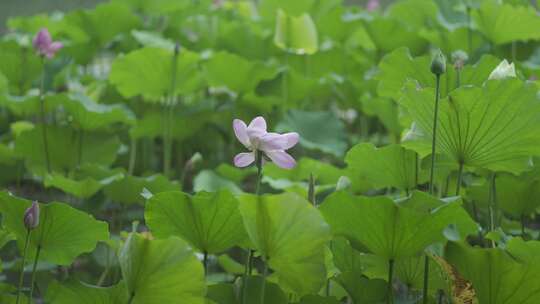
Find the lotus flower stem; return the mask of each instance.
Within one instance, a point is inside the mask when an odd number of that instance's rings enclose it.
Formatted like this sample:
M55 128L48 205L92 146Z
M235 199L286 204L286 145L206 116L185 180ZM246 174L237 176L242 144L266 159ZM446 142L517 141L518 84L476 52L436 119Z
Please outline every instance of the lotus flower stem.
M394 267L394 261L395 260L391 259L388 262L388 286L387 299L387 303L389 304L393 303L394 298L393 293L393 286L392 286Z
M16 304L18 304L20 299L20 294L22 289L24 278L24 273L25 263L27 252L28 245L29 243L31 230L27 228L27 232L25 240L25 244L23 250L22 261L20 273L16 299Z
M172 122L173 110L175 91L177 68L177 61L179 53L179 47L178 43L175 47L172 59L171 66L171 80L169 92L169 97L166 101L166 103L163 107L163 113L164 117L163 126L163 172L165 176L168 176L170 170L172 149L171 126Z
M438 119L439 95L440 85L440 74L436 74L436 80L435 103L434 114L433 127L432 144L431 157L430 180L429 189L429 193L433 195L434 191L434 172L435 164L436 142L437 129Z
M490 232L495 230L497 225L497 215L496 194L496 174L492 173L490 178L489 199L489 209L488 207L489 215L489 230ZM492 247L495 247L495 241L491 242Z
M467 23L467 32L468 54L472 55L472 29L471 12L471 8L468 4L466 7Z
M83 150L84 131L85 130L80 129L78 132L79 138L78 145L77 162L77 166L80 167L82 162Z
M428 292L429 272L429 257L426 253L424 256L424 268L423 287L423 302L424 304L428 303Z
M135 296L135 292L131 292L130 296L128 300L127 304L131 304L133 301Z
M203 254L203 260L204 272L206 278L208 274L208 252L204 251Z
M268 274L268 262L265 258L263 261L264 264L262 278L261 287L260 300L260 304L264 304L265 300L266 279L266 278Z
M41 247L42 246L38 245L32 269L31 279L30 292L28 300L28 304L31 304L33 296L33 294L35 283L35 278L37 265L39 260L39 256L41 251Z
M461 163L460 161L459 166L457 178L456 187L456 191L455 195L458 196L460 195L460 191L462 182L463 169L464 165L462 161Z
M128 173L131 175L133 175L135 167L136 162L137 144L137 139L133 137L132 137L130 141L130 157L129 162Z
M43 143L45 158L45 162L47 173L51 173L51 170L49 152L47 134L47 127L45 111L44 90L45 68L45 62L42 56L42 73L40 89L39 93L40 107L40 117L42 125L42 133Z

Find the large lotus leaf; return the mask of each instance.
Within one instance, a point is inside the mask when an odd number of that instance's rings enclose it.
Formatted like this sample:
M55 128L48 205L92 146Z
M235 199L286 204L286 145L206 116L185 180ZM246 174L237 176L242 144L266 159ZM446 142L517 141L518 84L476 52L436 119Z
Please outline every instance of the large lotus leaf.
M325 297L318 295L306 295L297 303L294 304L340 304L341 302L337 300L335 296L329 296Z
M463 87L453 91L449 96L440 101L437 141L437 151L452 159L456 164L493 170L517 173L524 169L531 154L540 154L540 104L537 94L536 86L516 79L489 80L481 87ZM408 83L404 96L401 102L415 122L415 128L407 139L411 141L405 145L415 148L422 156L427 154L431 151L425 148L431 143L434 111L434 90L430 88L419 91L414 83ZM419 142L423 147L416 146Z
M125 286L122 281L116 285L109 287L102 287L94 286L73 280L64 283L60 283L54 280L48 287L45 299L47 303L68 304L74 303L89 304L122 304L127 303L128 297Z
M193 181L193 188L195 192L199 192L204 191L209 192L213 192L225 189L235 194L242 193L242 190L232 181L226 178L219 175L211 170L203 170L197 174Z
M224 86L236 92L241 93L249 92L254 90L260 81L267 79L271 79L275 77L277 73L276 69L257 61L250 61L237 55L222 51L213 55L204 65L206 76L210 86Z
M70 121L76 126L84 130L91 130L104 129L113 124L117 123L130 125L134 123L135 119L134 114L125 106L118 104L114 104L110 105L97 103L88 97L82 94L60 94L56 95L53 95L47 98L46 103L49 103L49 106L62 106L70 117Z
M518 177L510 174L502 173L497 174L495 180L497 206L502 210L517 219L534 213L540 205L540 177L537 173L525 173ZM479 205L488 206L489 202L490 183L486 182L481 185L473 185L467 189L467 195Z
M119 254L119 260L122 273L129 294L133 299L129 303L138 304L169 303L188 304L204 304L205 284L203 266L197 259L192 249L182 240L176 237L172 237L164 240L151 240L139 234L131 233Z
M284 193L286 194L257 196L253 195L244 195L240 197L240 210L249 236L256 249L266 258L271 269L275 271L281 286L301 295L318 292L326 280L326 273L324 261L324 247L330 236L330 229L317 209L304 199L292 193Z
M145 177L136 177L138 176L125 175L123 179L117 180L109 184L104 187L104 194L114 202L125 204L136 204L134 203L142 204L144 203L144 199L141 194L145 188L151 193L156 194L161 192L178 190L182 187L177 182L168 180L165 176L158 174Z
M52 187L57 188L78 198L87 198L92 196L105 186L120 180L124 177L122 170L110 170L99 166L91 165L84 165L68 176L54 172L46 176L44 182L45 187Z
M377 117L389 132L395 134L401 134L403 128L402 127L399 122L398 115L398 107L395 101L389 98L361 98L362 108L362 112L367 115Z
M120 144L117 136L97 132L89 133L85 133L81 143L79 133L71 128L47 125L47 140L49 153L50 163L52 171L68 172L83 164L98 164L107 166L113 163L116 158ZM15 145L15 151L25 158L26 165L36 174L45 173L46 171L45 155L43 145L42 125L39 125L31 130L23 132L16 138Z
M430 70L431 60L430 56L412 57L407 48L399 48L383 57L379 65L379 71L376 77L379 81L377 91L380 96L388 97L397 100L402 94L402 90L408 80L416 80L420 87L427 87L434 88L437 80ZM467 65L460 71L460 85L480 85L485 81L493 70L500 62L500 60L490 55L483 55L478 62L473 65ZM446 72L441 77L441 91L443 96L447 95L450 91L456 87L456 75L454 70L449 63Z
M40 260L62 265L68 265L80 254L92 251L96 246L98 241L108 240L109 236L107 223L95 220L91 215L73 208L66 204L57 202L46 204L40 204L40 211L39 226L32 231L28 249L29 256L34 256L37 246L41 246ZM33 202L15 197L6 192L0 192L0 212L3 216L5 227L16 236L19 248L23 248L27 232L23 220L25 211Z
M217 304L236 304L241 303L241 296L236 291L234 285L222 283L208 286L207 298L213 301ZM266 282L264 299L264 303L281 304L285 304L289 303L287 297L277 284L270 282ZM246 303L259 303L261 298L262 277L258 276L251 276L247 278Z
M386 281L381 279L369 279L359 273L357 273L350 271L345 271L338 275L336 279L339 283L347 292L352 299L353 303L370 304L376 304L385 303L388 296L388 285Z
M417 155L414 151L405 149L399 145L391 145L380 148L375 147L372 143L363 143L355 146L346 153L345 161L353 172L359 175L369 181L376 187L380 188L389 187L394 187L407 191L415 188L417 182L420 177L419 167L419 161L417 161Z
M357 197L345 192L335 192L327 198L320 207L321 211L335 234L345 236L357 247L364 246L373 253L387 260L410 257L422 252L428 245L443 240L443 230L459 217L461 208L459 202L453 202L442 206L429 212L406 207L396 203L388 197Z
M145 220L154 235L159 238L166 238L170 236L177 236L187 241L199 251L213 254L222 252L236 245L242 244L247 237L239 210L237 200L229 191L221 191L214 193L200 192L193 196L179 191L165 192L152 196L147 202L145 208Z
M145 31L132 30L131 33L136 40L145 47L151 47L162 48L171 51L173 51L175 47L175 43L171 40L163 37L159 33L155 32Z
M33 49L27 46L22 46L13 41L6 41L1 43L0 44L0 72L5 76L8 81L9 87L9 91L18 94L24 94L32 85L33 81L40 77L42 67L39 58L35 53Z
M387 17L375 17L372 19L365 22L365 28L371 39L375 44L376 48L381 51L387 53L404 46L409 48L415 54L422 52L427 46L427 41L418 34L418 32L405 25L403 22L398 19ZM388 38L392 36L392 40Z
M531 6L514 6L510 4L500 4L493 1L484 1L479 9L474 11L474 20L479 31L483 33L488 39L496 44L503 44L519 40L524 41L540 39L540 33L534 29L540 27L540 20L535 9Z
M343 170L328 163L311 158L303 157L297 161L297 165L291 170L284 170L280 168L273 163L266 163L264 167L264 177L270 177L277 180L300 181L308 181L311 174L318 185L336 184L339 178L345 174Z
M124 97L131 97L140 95L150 101L158 101L163 97L169 95L173 74L173 51L160 48L150 47L144 47L117 58L113 62L109 79L112 83ZM199 58L198 54L192 52L187 50L181 49L175 64L176 72L175 81L174 85L175 89L175 94L184 94L192 92L200 88L203 83L202 76L198 66Z
M317 149L334 155L339 157L343 155L347 147L347 141L345 127L342 121L329 112L309 112L298 110L291 110L286 116L283 122L280 123L277 128L282 131L294 131L300 134L300 144L305 147L311 149Z
M289 16L286 12L279 8L277 12L275 33L274 38L274 42L277 47L289 53L301 55L308 55L316 53L318 49L318 35L316 26L309 14L305 13L298 16Z
M437 22L438 9L437 4L430 0L402 0L404 1L395 2L389 7L387 15L390 17L395 18L403 22L408 26L412 28L419 29L425 28L426 24L432 24Z
M457 270L463 277L471 282L480 303L501 304L510 303L534 304L540 302L540 290L537 285L540 278L540 242L534 241L525 242L518 238L508 241L506 250L498 248L480 249L457 243L449 243L446 249L446 258Z

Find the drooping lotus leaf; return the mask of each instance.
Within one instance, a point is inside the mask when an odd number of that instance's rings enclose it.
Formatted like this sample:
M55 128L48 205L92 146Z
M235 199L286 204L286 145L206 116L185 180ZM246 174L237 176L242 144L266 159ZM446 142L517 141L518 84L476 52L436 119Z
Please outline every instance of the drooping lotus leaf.
M481 87L471 86L459 88L440 101L439 116L439 132L437 132L437 151L452 159L457 164L461 163L466 166L518 173L526 168L530 156L540 154L540 104L535 85L514 78L510 79L488 81ZM417 150L422 156L430 153L432 134L434 106L434 89L428 88L419 90L414 83L408 83L404 96L401 103L406 109L414 122L413 130L407 136L405 145Z
M199 251L213 254L222 252L236 245L241 245L247 237L238 207L238 200L229 192L225 190L214 193L200 192L193 196L179 191L163 192L155 195L147 201L145 209L145 220L154 235L158 238L166 238L170 236L177 236L187 241Z
M280 131L294 131L300 134L300 144L309 149L317 149L334 155L339 157L343 155L347 147L347 139L345 135L345 127L342 121L329 112L309 112L298 110L291 110L286 116L283 122L280 123L277 128Z
M108 240L109 236L107 223L96 220L90 215L82 211L75 209L64 203L53 202L48 204L40 204L40 215L38 227L32 231L28 249L28 256L34 256L38 246L41 246L40 260L62 265L69 265L80 254L92 251L96 246L98 241ZM15 197L7 192L0 192L0 213L2 213L5 227L16 236L19 249L23 248L27 232L23 220L25 210L31 205L31 201Z
M365 197L357 196L344 192L335 192L324 201L320 209L326 220L330 225L334 234L344 236L349 239L354 246L360 249L366 248L371 252L387 260L393 260L415 256L420 253L429 245L443 240L443 231L446 227L455 222L457 217L461 216L461 207L458 201L443 205L431 211L420 210L403 206L386 197Z
M278 195L270 195L258 196L245 194L239 197L240 203L240 211L243 217L245 226L252 243L260 254L266 258L271 269L275 271L281 286L287 290L291 290L300 295L318 292L326 280L326 274L324 258L324 247L330 236L330 229L317 209L304 199L292 193L286 193Z
M148 101L158 101L163 97L168 95L170 90L173 74L172 73L173 51L152 47L145 47L116 58L113 62L109 79L122 95L127 98L140 95ZM192 92L200 88L203 83L202 76L198 68L199 55L187 50L181 49L176 62L176 74L174 86L175 88L175 94L184 94Z
M471 282L480 303L490 303L494 304L513 303L533 304L540 302L540 290L537 285L540 278L540 242L534 241L525 242L515 237L506 244L506 250L499 248L480 249L457 243L448 243L445 256L450 263L457 268L458 273Z
M203 266L197 259L193 251L186 242L176 237L172 237L162 240L152 240L140 234L131 233L119 253L119 260L122 273L127 289L129 297L134 297L131 303L138 304L167 303L200 304L204 303L205 286Z
M21 46L15 41L5 41L0 44L0 71L5 77L8 82L10 92L14 94L23 95L32 85L33 81L40 77L42 68L39 58L30 46Z
M318 49L318 39L317 28L310 15L306 13L304 13L298 16L291 16L281 9L278 9L277 12L275 33L274 38L274 42L277 47L289 53L301 55L308 55L316 53Z
M346 153L345 161L353 172L359 175L369 181L376 187L380 188L389 187L394 187L407 191L415 188L417 183L422 176L420 176L420 167L416 152L404 148L399 145L391 145L379 148L369 143L362 143L355 146Z
M73 303L90 304L122 304L127 303L128 297L125 285L122 281L116 285L109 287L100 287L87 284L75 280L71 280L62 284L57 281L51 282L47 289L45 299L48 303L69 304Z
M540 27L540 20L533 6L519 6L508 4L501 4L494 1L484 1L478 10L473 11L474 22L477 26L479 31L483 33L490 41L496 44L502 44L517 41L521 41L536 40L540 39L540 33L534 29Z
M277 74L277 69L257 61L250 61L232 53L221 51L213 55L204 65L205 74L208 80L210 86L224 86L238 93L243 93L253 91L260 81L274 78ZM234 66L234 73L230 72Z
M182 187L175 181L170 181L165 176L158 174L147 176L148 177L140 177L128 175L125 175L123 179L117 180L109 184L104 187L104 194L114 202L125 204L136 204L134 203L142 204L144 203L144 199L141 194L145 188L152 193L156 194L161 192L178 190Z
M540 205L540 177L536 171L523 173L521 176L515 176L510 174L502 173L497 174L495 180L497 207L517 219L534 213ZM467 189L467 195L479 205L488 206L489 200L490 183L486 182L481 185L473 185Z
M96 164L107 166L113 163L116 158L120 144L117 136L99 132L85 133L82 141L79 133L71 128L47 125L47 138L50 162L52 171L64 172L68 172L83 164ZM28 168L33 172L37 174L42 174L46 172L46 165L43 141L42 126L38 125L31 130L23 132L16 138L15 145L15 151L25 158L25 162Z

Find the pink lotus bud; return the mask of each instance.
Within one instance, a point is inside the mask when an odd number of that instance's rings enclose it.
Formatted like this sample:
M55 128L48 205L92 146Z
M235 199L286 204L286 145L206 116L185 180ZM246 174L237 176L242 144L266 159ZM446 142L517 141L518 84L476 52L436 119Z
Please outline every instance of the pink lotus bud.
M376 10L379 9L380 5L380 1L378 0L369 0L366 6L367 11L369 11L371 12Z
M33 46L36 50L41 56L46 56L47 58L51 58L55 55L57 51L61 49L63 46L61 42L53 42L51 36L49 32L46 28L42 28L36 35L33 40Z
M24 223L25 227L29 230L35 229L39 224L39 205L37 201L34 201L31 206L27 209L26 210L24 214Z

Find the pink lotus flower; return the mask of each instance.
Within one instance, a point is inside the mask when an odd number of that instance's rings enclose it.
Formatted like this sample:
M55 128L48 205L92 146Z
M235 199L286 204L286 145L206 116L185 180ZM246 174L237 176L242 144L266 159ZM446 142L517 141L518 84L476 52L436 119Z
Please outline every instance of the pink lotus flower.
M296 165L296 161L285 150L289 149L298 143L299 137L298 133L292 132L283 134L273 133L268 133L265 119L260 116L253 119L248 126L241 120L235 118L233 122L233 127L235 134L238 139L250 152L237 154L234 158L234 164L238 167L244 167L248 166L254 162L258 151L262 152L279 167L287 169L291 169Z
M33 46L38 52L41 56L45 56L50 59L55 55L57 51L61 49L64 45L60 42L53 42L51 36L49 32L46 28L42 28L36 35L33 40Z
M380 5L380 1L378 0L368 0L368 2L366 6L367 11L369 11L371 12L376 10L379 9Z
M39 224L39 213L40 215L39 205L37 201L34 201L30 207L26 209L26 210L24 214L24 223L25 227L29 230L35 229Z

